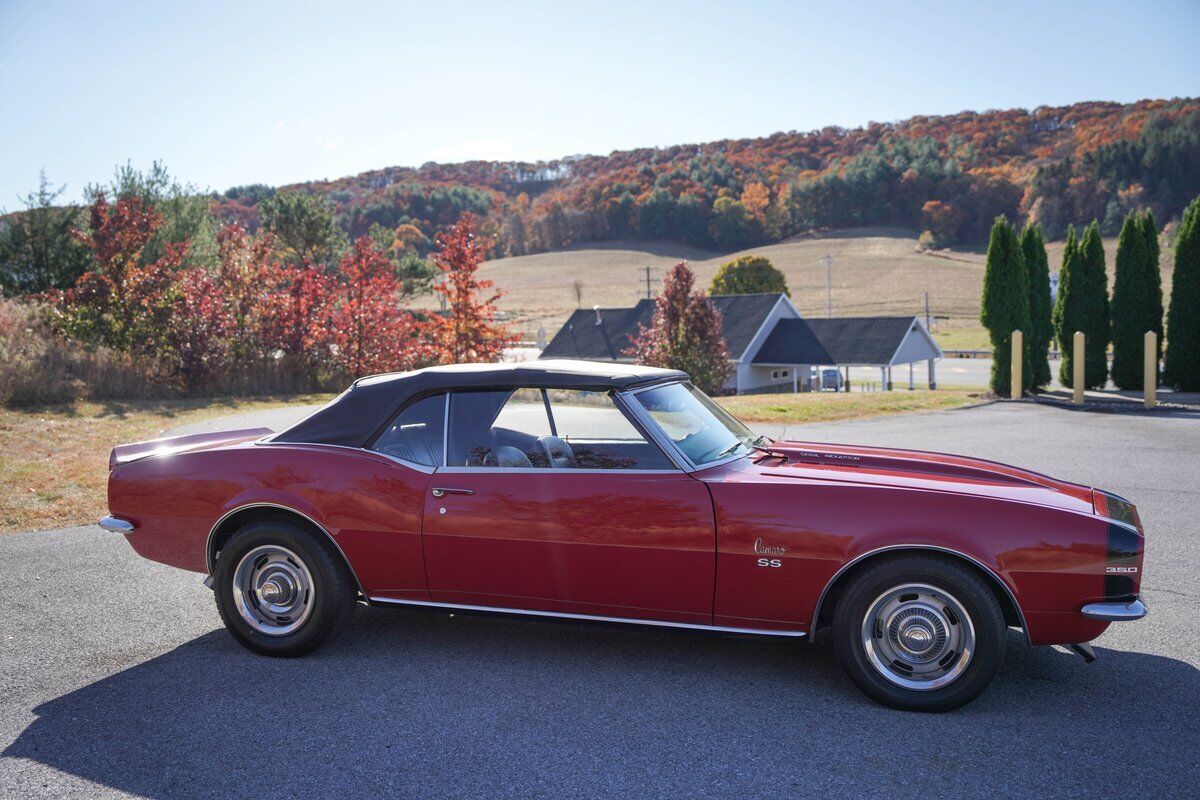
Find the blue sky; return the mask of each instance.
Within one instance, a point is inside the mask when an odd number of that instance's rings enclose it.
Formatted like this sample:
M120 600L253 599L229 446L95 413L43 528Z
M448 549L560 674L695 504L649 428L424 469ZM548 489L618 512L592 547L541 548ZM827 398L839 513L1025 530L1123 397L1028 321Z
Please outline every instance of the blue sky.
M863 123L966 110L1200 95L1200 2L817 3L522 2L183 2L121 3L0 0L0 208L15 210L42 168L76 200L87 182L104 180L126 159L141 168L160 158L176 176L204 188L337 177L383 166L472 159L534 159Z

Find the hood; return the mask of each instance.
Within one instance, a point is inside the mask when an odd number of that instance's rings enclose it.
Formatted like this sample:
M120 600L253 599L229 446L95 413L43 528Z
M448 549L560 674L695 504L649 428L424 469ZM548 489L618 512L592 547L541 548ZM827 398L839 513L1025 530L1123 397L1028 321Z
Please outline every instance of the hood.
M897 486L973 494L983 494L1066 508L1093 514L1092 488L1063 481L1035 472L987 460L934 452L874 447L790 441L778 441L769 449L788 457L787 462L768 456L756 460L757 469L765 475Z
M109 470L118 466L152 456L182 453L249 441L256 440L272 433L270 428L254 428L229 431L211 432L163 438L141 442L118 445L111 450L109 461Z

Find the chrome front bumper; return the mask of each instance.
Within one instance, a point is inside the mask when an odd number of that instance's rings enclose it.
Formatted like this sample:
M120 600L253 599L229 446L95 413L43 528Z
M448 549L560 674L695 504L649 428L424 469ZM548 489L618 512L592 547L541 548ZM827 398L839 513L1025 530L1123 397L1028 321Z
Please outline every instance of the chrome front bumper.
M137 526L128 521L111 515L108 515L99 520L98 524L104 530L126 534L133 532Z
M1145 605L1138 596L1130 603L1094 603L1086 605L1081 609L1082 615L1090 619L1113 622L1138 620L1146 616L1149 610Z

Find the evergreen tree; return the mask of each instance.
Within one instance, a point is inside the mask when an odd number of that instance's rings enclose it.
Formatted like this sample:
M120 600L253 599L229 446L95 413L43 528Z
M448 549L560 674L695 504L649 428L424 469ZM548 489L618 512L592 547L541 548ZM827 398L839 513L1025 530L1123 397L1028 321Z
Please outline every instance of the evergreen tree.
M1073 334L1079 328L1074 305L1069 298L1073 292L1079 266L1080 254L1074 226L1069 226L1059 274L1058 292L1052 315L1052 321L1061 356L1059 379L1063 386L1072 389L1074 351L1073 350Z
M1023 357L1022 390L1031 388L1033 379L1028 341L1031 329L1028 278L1021 245L1012 227L1004 217L996 217L991 232L987 256L981 307L981 323L988 329L993 351L993 360L990 383L991 391L1001 395L1008 395L1011 390L1011 335L1014 330L1021 330L1026 339Z
M73 231L83 223L83 209L72 205L60 206L55 205L65 189L53 187L43 171L39 177L39 188L22 199L26 208L5 218L0 209L0 288L5 294L18 295L37 293L52 289L68 289L93 263L87 248L77 240Z
M1063 315L1074 322L1068 338L1078 329L1085 334L1085 388L1102 389L1107 380L1107 351L1110 331L1109 304L1104 250L1098 224L1094 220L1085 230L1077 249L1077 261L1072 273L1072 286L1067 298L1071 311Z
M1161 362L1162 352L1164 344L1164 332L1163 321L1164 317L1163 296L1161 280L1159 233L1158 227L1152 211L1146 210L1141 219L1142 231L1146 242L1147 262L1147 280L1152 282L1152 294L1156 311L1153 317L1157 326L1153 328L1157 333L1157 358Z
M1048 261L1040 226L1033 224L1025 227L1021 235L1021 248L1028 276L1030 329L1026 339L1031 365L1031 386L1040 387L1049 384L1052 378L1048 357L1048 349L1054 335Z
M1137 390L1143 387L1143 351L1145 331L1152 330L1161 335L1162 309L1157 264L1151 265L1151 255L1148 251L1146 226L1143 215L1131 213L1126 216L1119 236L1111 314L1113 354L1112 375L1114 383L1121 389Z
M1184 212L1175 243L1175 263L1170 305L1167 320L1167 340L1164 371L1164 383L1182 391L1200 391L1200 196L1188 206Z

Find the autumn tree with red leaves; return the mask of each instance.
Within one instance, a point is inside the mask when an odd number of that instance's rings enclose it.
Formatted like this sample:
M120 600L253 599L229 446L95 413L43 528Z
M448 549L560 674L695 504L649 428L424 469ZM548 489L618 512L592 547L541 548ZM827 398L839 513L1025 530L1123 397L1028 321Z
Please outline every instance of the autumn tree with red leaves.
M78 233L78 238L95 253L96 269L84 274L73 288L56 297L57 322L63 330L87 342L102 345L152 362L189 390L206 386L218 378L228 364L228 319L222 286L201 268L183 269L188 242L168 243L162 256L148 264L142 264L145 247L161 223L161 216L136 196L123 197L111 205L103 193L96 193L90 211L90 231Z
M161 216L136 197L123 198L111 205L103 193L97 193L90 208L88 232L76 231L76 238L94 253L95 269L84 273L72 288L57 296L60 326L67 332L86 341L103 344L127 352L145 332L142 318L147 310L145 294L160 290L162 271L152 267L149 274L143 274L140 264L142 253L151 236L161 223ZM162 267L179 266L175 262Z
M475 234L476 217L466 212L450 230L438 235L435 263L441 273L442 281L434 286L435 290L445 301L446 312L433 317L426 326L432 359L437 363L498 362L504 349L515 343L515 337L503 326L496 323L496 302L503 292L494 289L494 282L477 278L478 268L485 259L490 244Z
M270 273L265 291L257 308L258 323L262 346L270 353L280 352L290 368L313 376L328 356L330 339L326 309L331 301L332 283L322 270L307 264L295 265L280 265Z
M721 313L702 290L694 290L695 276L685 262L680 261L664 276L662 291L656 300L654 313L649 326L640 326L631 347L623 352L645 365L682 370L687 372L696 386L708 393L715 393L721 390L732 369L729 352L723 334L723 321Z
M352 249L339 263L339 270L344 282L338 287L339 301L328 310L328 329L331 346L330 363L340 371L355 377L376 373L413 369L428 360L416 334L416 327L412 314L399 307L400 284L394 274L392 262L376 248L369 236L357 239Z

